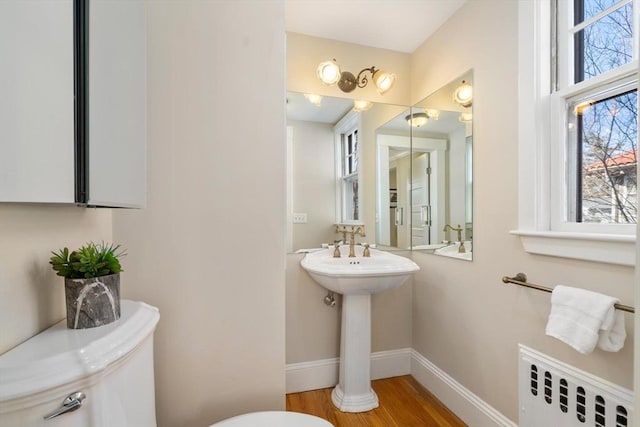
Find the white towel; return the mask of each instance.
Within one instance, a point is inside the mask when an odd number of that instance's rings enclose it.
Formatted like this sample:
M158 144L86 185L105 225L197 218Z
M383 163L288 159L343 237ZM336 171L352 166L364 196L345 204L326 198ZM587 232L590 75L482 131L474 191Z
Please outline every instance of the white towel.
M626 336L623 313L615 309L614 305L619 300L610 296L581 289L559 285L554 288L551 298L551 310L546 328L546 334L561 340L583 354L591 353L597 345L603 350L614 352L620 350L624 344Z

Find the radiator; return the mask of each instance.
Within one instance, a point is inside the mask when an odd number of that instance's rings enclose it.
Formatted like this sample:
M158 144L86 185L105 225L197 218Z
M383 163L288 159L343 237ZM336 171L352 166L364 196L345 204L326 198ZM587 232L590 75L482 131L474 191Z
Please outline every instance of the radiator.
M633 392L552 358L520 344L519 357L519 404L520 410L519 427L624 427L631 426Z

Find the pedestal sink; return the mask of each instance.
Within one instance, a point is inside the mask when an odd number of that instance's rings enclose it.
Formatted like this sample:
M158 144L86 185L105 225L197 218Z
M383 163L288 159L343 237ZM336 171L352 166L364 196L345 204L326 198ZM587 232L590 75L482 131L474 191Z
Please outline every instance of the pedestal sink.
M370 364L371 338L371 294L400 286L414 272L420 269L412 260L387 252L370 249L370 257L363 257L364 247L356 246L356 258L348 258L349 248L343 245L340 258L333 257L334 247L324 250L307 254L301 261L301 265L315 281L329 290L343 295L339 379L339 383L332 392L332 401L337 408L344 412L364 412L378 407L378 397L371 387Z

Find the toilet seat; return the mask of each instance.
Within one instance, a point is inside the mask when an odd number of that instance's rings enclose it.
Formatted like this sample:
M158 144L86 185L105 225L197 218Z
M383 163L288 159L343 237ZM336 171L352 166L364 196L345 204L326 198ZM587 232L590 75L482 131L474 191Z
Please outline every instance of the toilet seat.
M306 414L294 412L280 411L265 411L263 412L255 412L232 417L214 424L209 427L335 427L331 423L321 418Z

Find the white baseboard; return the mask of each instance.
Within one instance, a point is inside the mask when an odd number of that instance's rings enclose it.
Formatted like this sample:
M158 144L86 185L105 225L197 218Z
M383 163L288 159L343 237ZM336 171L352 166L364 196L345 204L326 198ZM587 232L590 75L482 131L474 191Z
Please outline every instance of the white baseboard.
M339 358L332 358L314 361L290 364L286 365L286 393L294 393L332 387L338 383L338 378ZM388 378L398 376L410 374L412 349L406 348L397 350L377 352L371 354L371 375L372 379Z
M287 364L285 369L286 383L286 393L296 393L306 391L332 387L336 385L338 381L338 374L339 358L332 358L330 359L324 359L315 361Z
M450 376L416 351L412 349L411 356L411 375L434 395L446 406L467 424L476 427L517 427L517 424L512 421Z
M476 427L518 427L515 423L484 401L416 351L409 348L396 350L371 353L371 373L372 379L379 379L411 374L414 378L432 393L468 425ZM339 358L332 358L314 361L290 364L286 365L286 393L294 393L332 387L338 383Z

